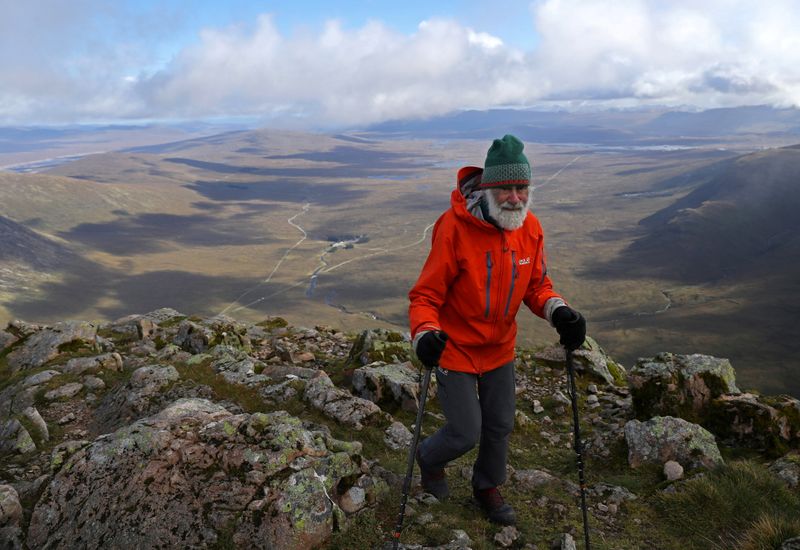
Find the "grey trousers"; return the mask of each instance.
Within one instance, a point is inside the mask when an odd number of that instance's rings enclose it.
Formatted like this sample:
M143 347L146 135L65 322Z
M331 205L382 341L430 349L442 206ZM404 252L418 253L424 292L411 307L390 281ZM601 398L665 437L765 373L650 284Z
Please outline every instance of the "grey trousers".
M435 469L443 468L451 461L463 455L479 443L478 456L473 468L472 486L477 490L500 486L505 480L509 437L514 425L515 415L514 361L478 376L473 374L436 368L437 394L447 422L436 433L422 441L419 447L420 461L426 468Z

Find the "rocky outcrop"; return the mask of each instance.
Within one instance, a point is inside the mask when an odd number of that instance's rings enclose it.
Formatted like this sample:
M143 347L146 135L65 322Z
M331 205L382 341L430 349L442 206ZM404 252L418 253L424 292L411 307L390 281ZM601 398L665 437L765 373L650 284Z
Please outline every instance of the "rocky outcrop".
M692 468L710 468L723 463L721 455L713 435L702 427L674 417L655 417L646 422L632 420L625 425L625 438L628 448L628 462L631 467L636 468L644 464L655 464L660 466L669 461L674 461Z
M53 360L65 351L74 348L81 348L94 349L97 344L97 326L91 323L79 321L66 321L40 330L30 335L7 356L8 364L12 372L41 367L49 361Z
M352 514L375 499L381 485L372 479L359 453L361 446L332 439L325 430L308 425L284 412L235 415L206 400L181 400L157 414L98 439L69 457L62 465L33 511L27 541L30 547L77 547L87 540L106 547L179 547L216 545L227 539L237 547L251 546L255 543L284 548L310 548L323 542L332 531L337 514L345 515L339 501L346 500L345 506Z
M677 416L688 420L701 421L707 413L711 402L722 395L740 393L735 383L735 371L728 360L700 354L682 355L663 353L652 358L640 359L628 374L628 382L632 394L635 413L639 419L646 419L658 415L666 415Z
M734 370L728 360L705 355L678 355L663 353L653 358L641 359L628 376L636 418L646 419L654 415L675 416L701 425L723 440L738 446L765 451L775 456L785 453L788 448L800 446L800 401L788 396L765 397L750 393L743 393L736 387Z
M703 423L717 435L732 444L742 447L761 450L775 457L785 453L788 448L800 446L800 401L789 396L766 397L748 393L723 395L713 401L708 415L703 419Z
M380 405L392 408L399 406L403 410L416 413L419 405L421 373L409 362L395 364L374 363L355 370L353 374L352 384L356 395ZM428 389L428 399L435 397L436 391L435 379L431 376L431 382Z

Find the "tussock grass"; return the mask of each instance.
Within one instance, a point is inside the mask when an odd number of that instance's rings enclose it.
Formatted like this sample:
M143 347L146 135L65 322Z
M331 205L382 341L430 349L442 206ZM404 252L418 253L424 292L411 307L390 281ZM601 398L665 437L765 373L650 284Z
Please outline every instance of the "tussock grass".
M661 495L654 501L669 534L679 539L689 549L774 548L769 542L786 534L788 538L800 532L800 495L792 492L764 467L752 461L741 461L710 472L702 478L686 481L677 494Z

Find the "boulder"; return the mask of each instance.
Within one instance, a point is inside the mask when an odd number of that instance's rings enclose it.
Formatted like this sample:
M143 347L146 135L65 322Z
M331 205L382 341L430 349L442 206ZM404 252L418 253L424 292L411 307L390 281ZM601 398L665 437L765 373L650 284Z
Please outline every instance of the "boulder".
M787 395L769 397L746 393L741 394L723 395L713 401L709 413L702 423L722 439L738 446L760 450L774 456L779 456L785 453L788 448L800 446L800 401Z
M265 366L262 362L251 357L245 352L235 347L226 345L218 345L213 348L210 355L213 359L211 366L215 372L220 373L227 382L234 384L256 386L269 382L270 378L262 373Z
M87 541L102 541L103 547L205 547L221 545L299 549L322 546L334 530L335 512L344 508L339 504L347 494L345 506L361 509L364 503L374 500L377 483L368 482L369 472L355 445L333 439L327 433L283 412L234 415L210 401L199 399L180 400L160 413L101 437L68 457L45 489L32 513L27 542L29 547L80 547Z
M421 373L409 362L396 364L386 364L376 363L356 369L353 373L352 382L355 394L383 406L390 404L409 412L416 413L419 405ZM435 380L432 376L428 391L428 399L434 397L436 392Z
M654 357L640 359L628 374L628 382L632 396L634 411L638 419L643 420L657 415L674 416L701 423L707 414L711 401L725 394L736 394L740 393L735 383L735 371L728 360L700 354L680 355L669 353L662 353Z
M96 347L97 326L91 323L79 321L66 321L38 331L32 334L20 345L7 356L8 365L13 373L28 369L40 367L59 356L67 348Z
M307 382L303 397L310 405L339 422L352 427L357 430L361 430L364 423L382 414L380 407L371 401L354 396L345 390L336 387L324 371L319 371L315 377Z
M779 478L786 483L786 485L793 489L800 487L800 453L794 452L786 455L775 461L769 466L769 470Z
M577 372L586 374L593 379L608 384L624 384L626 373L624 367L611 359L593 338L587 336L585 342L581 348L573 352L573 362ZM536 359L547 362L564 364L566 360L565 348L557 343L533 354Z
M646 422L631 420L625 424L624 434L628 449L628 462L631 467L636 468L646 463L655 464L659 466L670 460L685 464L693 468L703 467L710 468L724 463L713 435L702 427L679 418L669 417L655 417Z
M91 357L72 358L64 366L60 367L61 371L67 374L73 374L77 375L90 373L95 374L103 370L109 370L117 372L123 370L123 360L119 353L113 352Z

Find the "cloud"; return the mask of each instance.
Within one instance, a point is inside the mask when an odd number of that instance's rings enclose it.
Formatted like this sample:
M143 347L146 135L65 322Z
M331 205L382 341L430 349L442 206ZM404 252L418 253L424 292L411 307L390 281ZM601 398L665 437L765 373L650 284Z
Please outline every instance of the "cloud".
M283 32L269 13L239 25L201 30L196 40L167 61L155 61L156 49L141 44L165 39L165 24L150 30L141 18L129 18L126 32L99 39L85 27L122 17L94 0L77 0L62 12L64 23L47 22L28 32L0 23L2 49L8 52L14 39L29 45L28 53L11 62L0 58L0 120L21 120L39 115L54 118L180 118L251 116L278 123L319 128L368 124L384 120L434 116L459 109L541 105L691 105L706 107L752 104L800 105L800 10L794 0L707 0L701 3L693 0L537 0L530 5L530 32L537 35L536 46L527 51L518 50L476 25L468 26L454 18L426 19L412 33L402 33L377 19L353 29L334 19L322 27ZM43 52L32 44L47 31L51 33Z

